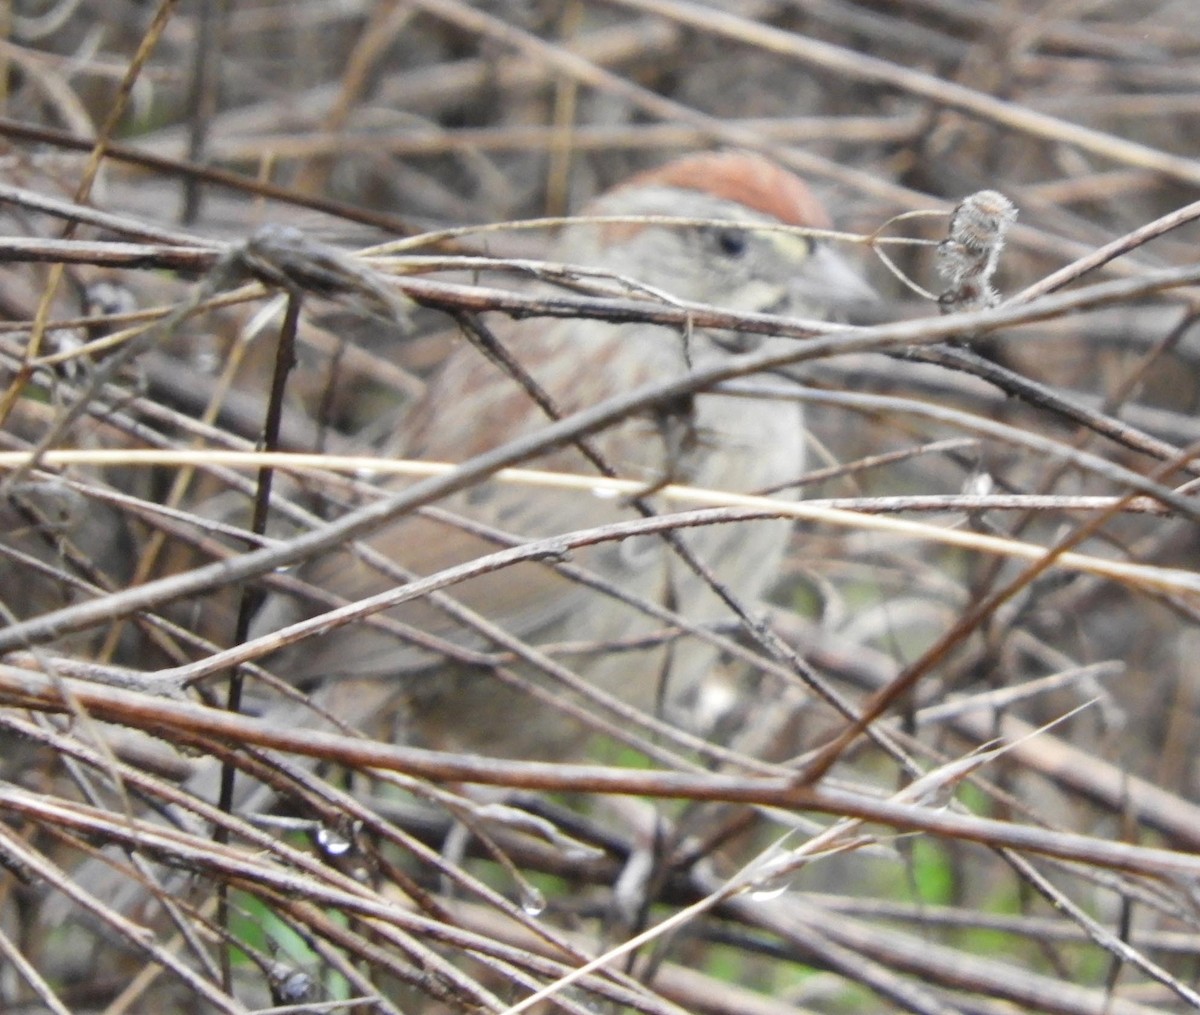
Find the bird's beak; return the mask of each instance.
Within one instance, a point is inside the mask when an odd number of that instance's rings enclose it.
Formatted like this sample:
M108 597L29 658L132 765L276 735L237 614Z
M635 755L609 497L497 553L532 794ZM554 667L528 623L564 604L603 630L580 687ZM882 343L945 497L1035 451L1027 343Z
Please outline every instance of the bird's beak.
M815 309L820 308L823 316L840 321L853 321L879 302L879 296L856 268L836 251L821 243L817 243L798 264L790 283L791 294L798 306Z

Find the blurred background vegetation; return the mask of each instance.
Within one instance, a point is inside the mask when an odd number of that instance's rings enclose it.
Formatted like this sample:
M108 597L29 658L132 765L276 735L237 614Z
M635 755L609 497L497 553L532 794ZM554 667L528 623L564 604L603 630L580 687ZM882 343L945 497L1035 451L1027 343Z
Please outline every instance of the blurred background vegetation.
M0 479L0 609L10 630L0 671L0 1009L10 1012L299 1011L500 1011L649 928L678 922L543 1002L538 1010L739 1013L1144 1013L1198 1009L1200 710L1196 521L1186 483L1197 474L1196 225L1200 192L1200 23L1192 0L730 0L713 4L678 0L22 0L2 6L0 405L5 471ZM931 345L827 354L793 373L811 425L807 500L931 526L921 534L818 519L799 522L771 622L815 674L856 710L902 673L914 677L873 725L894 751L862 736L845 745L828 777L787 797L789 780L846 722L795 684L742 680L725 759L690 754L676 781L651 753L604 746L557 782L496 762L490 781L522 788L506 809L478 809L454 765L419 767L392 745L391 718L320 741L294 718L251 746L254 718L218 725L228 666L203 666L238 639L241 580L147 604L124 594L257 546L243 531L260 476L215 460L147 466L132 451L253 451L273 403L283 450L336 453L373 447L388 433L459 334L443 302L382 310L367 283L270 270L337 250L339 271L375 243L423 236L401 255L538 257L544 230L431 236L444 228L565 214L633 171L690 150L754 147L807 178L848 235L838 242L883 295L881 322L940 320L936 306L871 252L879 235L929 241L882 248L901 273L935 294L934 245L963 196L998 189L1020 210L996 275L1004 314L1045 296L1047 310ZM333 473L278 478L276 496L320 495L315 511L332 518L364 493ZM274 790L221 817L211 759L223 759ZM299 307L295 366L281 397L270 397L281 332L281 287ZM399 258L369 264L388 278L472 279ZM80 630L16 627L89 602L98 610ZM1031 574L1025 547L1064 548L1082 555ZM26 457L33 448L115 452L105 463ZM1012 747L973 766L944 767L997 740ZM903 794L919 771L941 772L938 793Z

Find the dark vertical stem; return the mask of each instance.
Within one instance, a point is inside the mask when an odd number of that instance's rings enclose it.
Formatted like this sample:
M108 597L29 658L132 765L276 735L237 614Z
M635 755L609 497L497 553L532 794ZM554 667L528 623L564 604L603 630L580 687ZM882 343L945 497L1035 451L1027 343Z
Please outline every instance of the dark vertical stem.
M260 450L273 451L278 449L280 426L287 378L295 362L295 337L303 301L302 292L290 291L281 327L263 433L259 446ZM259 470L251 528L255 534L264 535L267 526L274 470L268 466ZM243 586L235 629L235 644L241 644L247 637L251 620L261 603L262 593L256 586L249 584ZM236 766L227 759L222 768L218 807L229 814L233 807ZM244 679L240 670L235 668L230 675L225 708L233 713L241 710ZM226 886L222 883L218 888L216 920L219 926L227 930L229 911ZM228 992L232 989L231 947L222 949L223 988ZM213 833L213 840L221 844L228 840L227 830L219 826Z
M210 124L217 108L220 84L221 42L220 26L226 10L226 0L201 0L197 16L196 43L191 71L186 113L189 131L188 138L188 160L196 165L204 163ZM183 206L180 217L183 224L193 224L199 216L203 188L198 177L190 174L183 178Z

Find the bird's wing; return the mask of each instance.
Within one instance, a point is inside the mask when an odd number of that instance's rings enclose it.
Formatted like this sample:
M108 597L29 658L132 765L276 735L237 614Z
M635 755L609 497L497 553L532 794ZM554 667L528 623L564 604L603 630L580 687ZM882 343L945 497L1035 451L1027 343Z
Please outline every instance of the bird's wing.
M476 351L464 348L453 353L408 421L403 454L428 460L459 462L545 426L550 420L539 411L529 412L530 395ZM579 321L559 322L523 347L523 328L515 327L506 335L517 358L535 363L542 348L565 340L561 330L568 327L585 365L566 378L533 366L530 371L566 414L680 369L679 337L660 327L596 325L579 334ZM536 539L638 516L623 499L486 481L443 501L442 508L514 535ZM528 636L585 607L588 596L598 594L560 576L548 563L521 563L456 584L447 591L457 600L517 636ZM293 680L330 674L367 675L412 668L429 662L429 654L399 649L393 635L356 628L351 635L311 639L289 652L284 664ZM366 543L415 574L428 575L496 551L497 543L416 514L388 527ZM651 481L668 468L662 429L654 418L637 417L592 437L590 442L622 476ZM304 579L349 600L358 599L397 585L349 551L319 557L302 570ZM655 594L653 571L657 555L631 551L637 547L607 544L578 551L571 560L584 566L607 554L605 571L620 573L635 592ZM387 616L441 638L476 648L486 643L424 599L388 611ZM526 463L531 467L590 475L598 471L576 448L565 448ZM271 630L304 614L296 605L276 596L262 612L255 632ZM623 342L654 343L622 371L614 371L608 359L621 353Z

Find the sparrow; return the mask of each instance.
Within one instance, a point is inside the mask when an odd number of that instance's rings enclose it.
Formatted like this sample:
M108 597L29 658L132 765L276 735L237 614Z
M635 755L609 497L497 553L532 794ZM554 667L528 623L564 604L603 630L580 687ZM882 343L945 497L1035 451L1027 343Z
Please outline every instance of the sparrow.
M831 218L804 181L762 156L740 151L690 155L634 176L593 200L560 235L549 257L667 298L810 318L841 318L874 297L870 287L852 266L821 240L779 226L831 229ZM350 625L295 644L263 661L277 675L302 687L341 682L341 700L373 711L380 694L397 694L404 707L402 735L407 743L508 757L561 758L576 754L588 737L585 726L483 666L451 662L375 626ZM693 726L719 653L697 636L662 639L663 620L564 576L548 563L522 563L456 585L448 591L459 603L566 665L594 686L628 704ZM745 494L784 486L803 474L805 422L800 403L700 391L673 404L633 416L589 438L590 446L617 475L645 483L644 505L666 481ZM782 347L794 339L570 318L509 319L498 316L484 325L551 401L558 415L569 415L648 383L670 379L752 349ZM630 498L487 481L443 500L439 518L417 513L377 531L366 544L415 575L428 575L498 549L494 541L446 521L446 513L528 540L638 517ZM457 463L545 427L552 419L521 383L470 344L462 343L446 359L383 453L415 459ZM644 535L581 549L571 561L626 593L652 601L700 624L730 620L730 610L662 535ZM754 604L777 575L790 535L787 521L769 520L689 529L676 537L741 602ZM347 549L309 561L295 575L349 601L398 584ZM474 651L495 645L426 601L394 608L387 616ZM252 636L276 630L321 609L296 597L273 593L257 616ZM527 462L531 468L596 476L596 464L575 446ZM517 671L560 698L568 693L550 676L525 663ZM666 216L697 221L687 225L640 220Z

